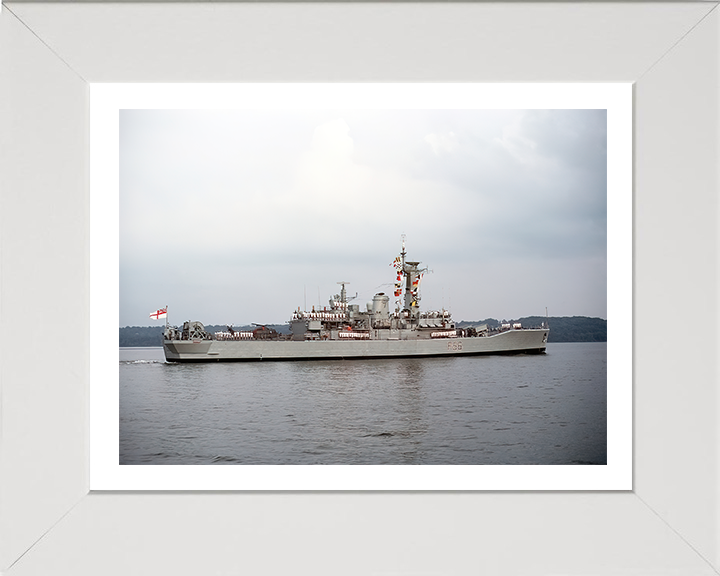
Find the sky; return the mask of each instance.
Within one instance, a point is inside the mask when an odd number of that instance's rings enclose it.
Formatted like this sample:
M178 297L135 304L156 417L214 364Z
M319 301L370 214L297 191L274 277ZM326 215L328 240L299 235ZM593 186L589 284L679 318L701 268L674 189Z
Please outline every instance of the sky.
M396 274L391 266L405 236L407 257L428 268L420 284L421 310L449 310L455 320L510 319L538 315L607 317L607 116L605 110L435 110L287 110L121 110L120 115L120 326L163 325L148 314L167 305L170 325L194 319L209 324L285 323L297 308L325 307L341 281L348 282L347 293L363 309L377 292L391 293Z

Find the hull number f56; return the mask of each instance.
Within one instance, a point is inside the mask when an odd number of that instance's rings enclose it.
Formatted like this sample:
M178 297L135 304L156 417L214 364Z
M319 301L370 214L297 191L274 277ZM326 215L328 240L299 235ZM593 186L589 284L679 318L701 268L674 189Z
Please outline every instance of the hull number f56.
M457 342L459 341L453 342L448 342L447 347L448 351L461 351L463 348L462 342Z

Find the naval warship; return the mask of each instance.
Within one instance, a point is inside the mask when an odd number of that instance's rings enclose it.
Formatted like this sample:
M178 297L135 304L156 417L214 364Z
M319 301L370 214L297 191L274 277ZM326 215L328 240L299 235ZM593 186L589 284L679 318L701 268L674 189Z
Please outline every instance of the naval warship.
M546 321L539 327L523 327L520 323L503 324L497 328L489 329L487 324L459 329L447 310L421 312L419 284L428 268L420 268L420 262L407 260L404 239L401 252L392 263L396 273L394 286L395 310L390 310L390 296L382 292L375 294L364 310L348 298L345 286L350 282L338 282L341 286L340 293L333 296L322 310L304 311L298 308L289 320L290 334L281 334L263 325L252 331L236 331L229 325L227 331L211 333L198 321L185 321L181 327L166 326L163 336L163 349L167 362L189 362L354 359L414 357L460 356L490 354L536 354L545 352L549 329Z

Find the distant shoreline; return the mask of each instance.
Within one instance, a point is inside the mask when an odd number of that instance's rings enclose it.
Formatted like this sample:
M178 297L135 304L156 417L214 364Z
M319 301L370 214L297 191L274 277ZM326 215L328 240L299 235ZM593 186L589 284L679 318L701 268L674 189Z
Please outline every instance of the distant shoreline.
M518 322L527 327L538 326L547 320L550 327L548 343L571 342L607 342L607 319L580 316L566 317L549 317L533 316L523 318L504 320L498 320L491 318L475 321L456 321L456 327L461 328L482 324L486 324L491 328L505 322ZM161 347L161 340L164 324L154 326L128 326L119 328L119 347L124 348L136 348ZM289 333L289 328L287 324L268 324L267 326L274 329L280 333ZM227 325L207 325L206 329L210 332L222 331L227 329ZM253 330L257 326L234 326L238 330Z

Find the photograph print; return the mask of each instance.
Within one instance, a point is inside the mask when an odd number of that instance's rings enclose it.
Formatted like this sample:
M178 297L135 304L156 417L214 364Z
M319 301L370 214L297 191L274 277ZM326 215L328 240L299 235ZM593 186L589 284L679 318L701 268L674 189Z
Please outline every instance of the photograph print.
M607 111L603 109L337 109L319 110L122 109L119 115L119 220L120 230L119 343L119 464L130 465L607 465L607 181Z

